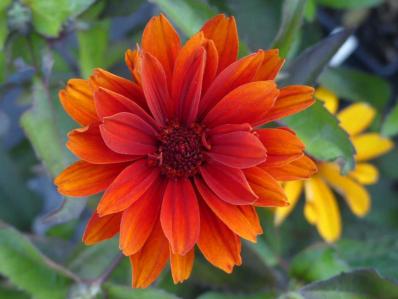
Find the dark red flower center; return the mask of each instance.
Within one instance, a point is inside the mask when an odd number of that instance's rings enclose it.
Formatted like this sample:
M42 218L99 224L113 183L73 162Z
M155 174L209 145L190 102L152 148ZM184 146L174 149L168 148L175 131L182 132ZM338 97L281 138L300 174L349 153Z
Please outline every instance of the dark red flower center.
M159 151L161 159L160 162L162 173L171 178L188 177L195 175L198 171L200 165L204 162L203 147L202 142L203 128L196 124L195 124L190 127L181 126L174 123L164 128L160 136L160 142Z

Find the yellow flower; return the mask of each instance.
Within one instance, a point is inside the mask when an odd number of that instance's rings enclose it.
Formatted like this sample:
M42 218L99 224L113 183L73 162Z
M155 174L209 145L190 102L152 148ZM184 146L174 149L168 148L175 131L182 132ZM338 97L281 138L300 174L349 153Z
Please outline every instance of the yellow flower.
M354 103L336 114L341 126L347 131L356 150L356 167L346 176L341 176L337 162L317 162L319 173L305 181L290 181L283 185L291 206L276 209L275 216L275 224L280 225L293 209L304 190L306 199L304 210L305 217L310 224L315 225L322 238L328 242L332 242L340 238L342 228L340 212L335 195L331 189L333 189L342 196L353 213L360 218L369 212L371 198L364 185L375 184L378 180L379 174L377 168L367 161L382 155L392 149L394 144L390 139L384 138L377 133L364 133L374 119L376 112L371 106L365 103ZM326 88L319 87L315 94L316 98L323 101L326 108L335 115L338 108L338 98Z

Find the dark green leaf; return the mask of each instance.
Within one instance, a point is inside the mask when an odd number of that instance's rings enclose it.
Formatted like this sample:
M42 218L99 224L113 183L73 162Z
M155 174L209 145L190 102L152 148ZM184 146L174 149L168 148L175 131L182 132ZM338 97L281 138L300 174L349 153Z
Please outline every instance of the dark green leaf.
M104 289L107 294L109 299L156 299L178 299L178 297L163 290L153 288L143 289L132 289L129 287L121 286L114 284L109 283L104 286Z
M285 0L284 3L282 15L282 23L280 27L277 35L275 39L271 48L278 48L282 57L287 57L296 39L297 39L299 30L301 26L302 21L306 4L306 0Z
M291 299L295 298L298 299L393 299L398 298L398 285L379 276L379 274L372 270L359 270L345 273L344 273L324 281L316 282L306 286L300 290L280 298Z
M4 287L0 286L0 298L5 299L29 299L29 296L25 293L19 290L12 289L8 287Z
M208 5L201 1L189 0L175 0L171 1L165 0L148 0L151 2L157 4L162 11L168 16L185 35L190 36L196 33L202 26L206 20L212 17L216 13Z
M266 292L262 292L251 294L253 293L245 293L239 294L233 293L224 293L208 292L198 297L197 299L272 299L276 298L274 293Z
M317 280L326 279L338 274L341 272L346 271L350 269L346 262L339 257L334 248L326 245L315 245L304 250L294 257L290 266L290 274L298 279L310 282Z
M106 67L105 62L108 60L105 58L107 53L108 37L110 25L110 20L104 20L93 23L87 30L78 31L77 35L79 44L79 55L81 75L85 78L88 78L92 72L93 69L97 67Z
M53 268L49 267L45 258L26 238L13 228L0 224L0 273L8 278L15 285L31 294L33 298L42 299L62 299L67 298L68 289L72 282L71 280Z
M383 124L382 129L382 134L389 137L394 136L398 134L398 104L395 105L395 106L387 116Z
M388 82L377 76L357 70L344 67L338 67L336 68L328 68L321 74L318 80L321 85L324 86L332 91L339 97L349 100L359 102L366 102L381 110L389 100L391 93L391 88Z
M384 1L382 0L316 0L317 3L321 5L327 6L332 8L343 9L356 9L369 7L376 6L382 3Z

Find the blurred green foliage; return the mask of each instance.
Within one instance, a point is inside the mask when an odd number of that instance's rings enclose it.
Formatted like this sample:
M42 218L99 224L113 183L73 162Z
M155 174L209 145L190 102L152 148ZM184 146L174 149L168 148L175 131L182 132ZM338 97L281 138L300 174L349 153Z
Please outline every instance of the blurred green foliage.
M398 242L396 237L398 205L397 172L398 155L396 151L380 159L381 182L371 188L374 206L369 216L359 221L343 211L345 230L342 240L332 245L323 243L303 219L300 205L282 228L274 228L271 211L259 211L265 233L256 244L243 243L243 265L228 275L210 266L199 257L195 262L194 271L190 280L181 285L173 285L168 272L152 288L145 290L130 289L131 273L127 258L116 266L108 278L104 276L113 262L120 259L116 239L91 247L82 246L80 239L91 208L98 198L62 199L54 190L52 179L74 159L64 146L66 135L73 125L60 106L56 95L70 77L89 77L93 68L102 67L122 75L127 75L123 54L126 48L134 48L148 19L159 12L166 14L185 38L195 33L208 18L220 12L234 15L237 19L241 43L240 56L260 48L278 47L287 61L279 80L280 84L322 84L347 101L364 101L378 109L381 132L390 138L398 134L398 105L391 109L391 84L383 78L350 66L328 66L330 60L352 32L343 31L327 36L317 17L317 10L327 10L333 14L343 14L348 10L368 9L382 5L383 0L250 0L148 0L0 0L0 220L0 298L26 298L49 299L66 298L153 299L193 298L208 299L294 299L398 299L398 285L391 281L398 278ZM306 144L308 153L320 160L341 160L344 173L352 169L354 151L347 135L339 126L337 120L318 102L306 111L282 121L294 129Z

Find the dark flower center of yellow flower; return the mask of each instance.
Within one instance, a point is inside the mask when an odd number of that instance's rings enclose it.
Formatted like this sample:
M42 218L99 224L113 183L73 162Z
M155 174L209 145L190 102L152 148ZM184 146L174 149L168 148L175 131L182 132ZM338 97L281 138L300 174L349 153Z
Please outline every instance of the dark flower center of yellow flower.
M160 158L161 172L171 178L189 177L195 175L198 171L200 165L204 162L203 147L202 142L203 128L196 124L189 127L185 127L178 124L173 123L163 129L160 136L160 144L159 148Z

